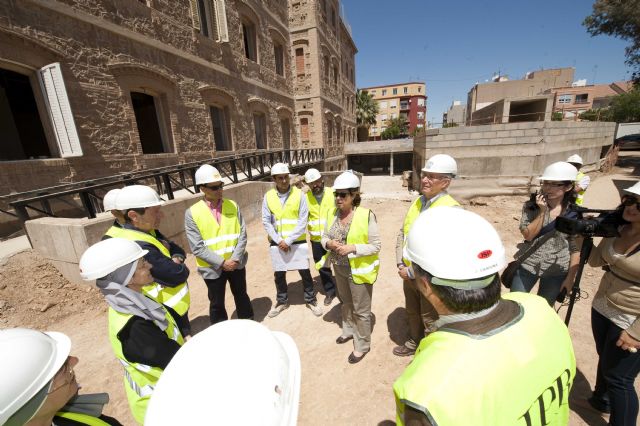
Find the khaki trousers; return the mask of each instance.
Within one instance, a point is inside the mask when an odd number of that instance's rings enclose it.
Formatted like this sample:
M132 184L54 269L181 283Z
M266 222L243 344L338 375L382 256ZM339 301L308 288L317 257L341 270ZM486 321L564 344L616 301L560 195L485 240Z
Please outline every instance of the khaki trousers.
M372 289L373 285L369 284L357 284L353 283L349 266L333 265L339 299L341 300L342 324L342 336L353 336L354 340L354 349L358 352L368 352L370 349L371 335L371 311Z
M413 349L420 343L421 339L425 337L425 331L429 332L433 331L433 325L439 317L434 307L420 292L417 287L416 280L403 280L403 289L405 297L405 304L408 320L409 336L411 340L404 345Z

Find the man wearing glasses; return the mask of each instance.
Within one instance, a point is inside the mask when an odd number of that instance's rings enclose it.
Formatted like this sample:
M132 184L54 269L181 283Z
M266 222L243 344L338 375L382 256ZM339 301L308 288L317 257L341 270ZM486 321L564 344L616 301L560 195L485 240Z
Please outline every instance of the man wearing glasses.
M409 338L403 345L396 346L393 350L394 355L401 356L410 356L414 354L420 341L425 335L425 328L429 331L439 316L434 308L420 293L416 285L415 276L410 262L403 257L403 250L410 228L421 212L431 208L443 206L459 206L458 202L447 193L447 189L457 173L457 163L451 156L444 154L438 154L429 158L422 170L420 191L422 195L414 201L406 215L402 226L397 236L396 251L396 259L398 270L398 274L403 280L403 289L405 297L405 305L408 318Z
M225 297L226 283L229 282L236 306L239 319L253 319L254 314L246 286L247 238L245 222L235 201L223 198L223 183L221 175L215 167L205 164L196 171L194 180L205 197L189 208L185 213L185 231L191 251L195 256L199 272L207 285L210 304L210 323L214 324L229 319L225 306Z

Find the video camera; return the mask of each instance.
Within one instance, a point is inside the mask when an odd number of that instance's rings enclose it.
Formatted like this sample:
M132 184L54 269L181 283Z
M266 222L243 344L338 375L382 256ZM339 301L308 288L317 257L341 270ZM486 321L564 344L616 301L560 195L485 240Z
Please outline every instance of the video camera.
M571 205L571 211L577 213L577 218L562 217L560 216L556 218L555 228L560 232L571 235L579 235L587 237L615 237L619 236L618 227L626 223L622 217L622 212L618 210L610 210L590 209L574 205ZM584 217L585 214L600 214L596 217Z

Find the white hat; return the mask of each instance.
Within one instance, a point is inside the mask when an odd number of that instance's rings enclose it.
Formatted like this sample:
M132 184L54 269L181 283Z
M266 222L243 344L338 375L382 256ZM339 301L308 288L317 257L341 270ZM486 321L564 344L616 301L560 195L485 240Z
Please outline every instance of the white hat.
M433 276L431 283L461 289L484 288L493 282L494 276L506 265L505 248L497 232L489 222L477 214L460 208L450 207L439 207L432 209L428 209L419 215L410 229L404 251L405 257Z
M164 202L152 188L142 185L132 185L123 187L116 197L115 206L118 210L124 210L138 208L143 208L157 206L164 204Z
M310 168L305 172L304 177L306 183L310 183L318 180L322 178L321 174L318 170L314 168Z
M437 173L450 174L454 176L457 174L457 164L454 158L446 154L436 154L427 160L424 167L421 171L428 172Z
M578 164L583 165L583 159L577 154L572 154L566 161L569 163L574 163Z
M272 166L271 171L271 173L270 171L271 176L283 174L289 174L289 168L287 164L283 163L277 163Z
M106 193L103 199L103 205L104 211L110 211L116 209L115 204L118 195L121 190L120 188L116 188L111 190Z
M333 189L354 189L360 187L360 182L357 176L353 172L352 170L347 170L339 175L334 182Z
M195 173L195 184L200 185L208 183L222 182L222 178L218 170L214 167L208 164L204 164L197 169Z
M301 367L299 352L293 339L285 333L271 331L263 325L251 320L230 320L215 324L194 336L181 347L167 366L154 389L145 418L145 426L177 424L193 425L204 424L278 425L291 426L296 425L299 401ZM189 407L182 410L175 407Z
M637 182L632 186L628 188L624 189L624 192L638 196L640 196L640 181L638 182Z
M560 161L552 164L546 167L544 171L542 176L539 177L539 180L544 181L575 181L577 177L578 171L575 167L567 162Z
M20 328L0 330L0 375L4 381L0 389L0 424L4 424L12 416L40 392L54 377L67 360L70 352L71 343L68 337L62 333L54 332L43 333L35 330ZM38 411L46 398L46 393L37 406L32 407L33 414ZM30 419L24 419L26 423Z
M109 238L93 245L86 250L81 257L79 263L80 275L85 280L94 280L105 276L119 268L127 264L131 263L147 254L148 250L143 250L136 242L120 238Z

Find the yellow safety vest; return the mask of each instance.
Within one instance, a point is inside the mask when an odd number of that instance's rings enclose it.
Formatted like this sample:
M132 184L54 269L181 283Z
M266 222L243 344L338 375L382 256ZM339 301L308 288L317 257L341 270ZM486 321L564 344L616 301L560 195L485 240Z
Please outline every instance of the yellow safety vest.
M240 234L241 229L238 217L238 206L234 201L223 198L220 224L214 217L212 212L206 202L202 200L191 206L190 210L194 221L206 246L212 251L226 260L230 258L237 244ZM209 267L212 266L200 258L196 256L196 262L199 267Z
M284 205L282 205L275 188L268 191L266 195L267 205L276 220L275 228L277 233L284 239L290 235L296 227L298 223L299 210L301 199L302 191L296 187L292 186L288 197ZM297 242L306 241L306 236L303 232L295 241Z
M374 284L377 278L380 265L378 253L365 256L358 256L354 253L347 255L349 262L352 279L355 284ZM346 240L346 244L368 244L369 218L370 210L362 207L356 207L353 216ZM330 229L336 219L337 209L334 209L327 217L327 221L326 229ZM317 269L322 268L325 264L329 254L328 251L315 265Z
M576 193L576 199L575 204L578 205L583 205L584 199L584 195L586 191L584 189ZM580 183L579 182L585 175L584 173L580 172L579 171L576 177L576 183Z
M159 303L169 306L177 312L180 316L184 316L188 311L190 304L190 295L188 285L186 282L174 287L166 287L154 282L142 288L143 293ZM139 241L146 242L154 245L164 256L171 258L170 252L156 237L144 232L123 228L118 238L122 238L138 242Z
M120 227L115 225L112 225L104 234L112 238L119 238L122 230L123 228Z
M507 293L502 298L517 302L521 309L521 315L494 334L482 336L470 336L445 327L422 339L414 358L393 386L396 399L398 425L403 425L406 405L425 414L433 425L567 425L569 417L568 395L575 378L576 364L568 329L542 298L526 293Z
M404 241L406 242L407 237L413 223L422 211L422 197L418 197L411 205L404 219L403 227ZM461 205L450 195L445 194L434 201L428 208L432 208L446 206L452 207ZM411 262L403 257L403 261L405 265L410 266Z
M138 423L143 424L148 402L151 396L155 386L163 371L162 369L138 363L128 361L125 357L122 350L122 345L117 335L134 315L121 313L109 307L108 318L109 336L112 347L116 356L123 366L125 370L124 379L125 390L133 416ZM175 341L180 345L184 345L184 340L175 321L169 312L165 308L164 310L169 326L164 330L169 338Z
M306 193L309 211L309 218L307 227L311 241L317 242L321 241L322 230L324 229L326 222L327 212L335 208L335 197L333 193L333 189L329 187L325 187L323 196L320 205L311 190Z
M94 426L109 426L109 423L104 421L99 418L91 416L86 414L71 412L56 412L54 419L55 424L55 417L63 418L71 420L85 425Z

